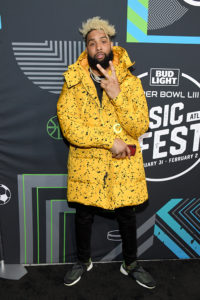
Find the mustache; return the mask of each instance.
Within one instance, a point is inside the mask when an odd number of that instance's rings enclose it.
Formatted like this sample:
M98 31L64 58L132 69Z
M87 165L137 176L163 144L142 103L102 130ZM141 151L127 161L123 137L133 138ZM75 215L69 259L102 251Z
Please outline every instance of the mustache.
M104 57L105 59L106 55L104 52L98 51L100 52L98 52L94 55L94 59L98 60L98 56L100 55Z
M105 56L105 53L101 51L98 51L95 55L95 56L99 54L104 54Z
M112 49L108 55L107 55L101 51L100 51L96 54L95 55L93 59L88 53L88 60L89 66L93 69L98 71L98 67L97 69L96 65L99 64L104 68L107 69L105 68L109 67L109 63L110 59L112 62L113 58L113 54ZM101 53L104 54L104 57L102 61L99 61L97 58L96 60L96 55Z

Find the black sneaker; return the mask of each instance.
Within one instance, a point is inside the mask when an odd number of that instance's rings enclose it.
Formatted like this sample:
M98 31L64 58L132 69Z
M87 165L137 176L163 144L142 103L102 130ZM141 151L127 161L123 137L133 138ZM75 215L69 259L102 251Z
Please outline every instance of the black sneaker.
M141 267L137 261L134 261L131 265L127 267L124 262L120 268L120 272L125 275L128 275L134 279L135 279L138 284L146 288L151 289L155 288L156 287L156 283L155 281L150 274Z
M78 262L77 263L73 265L72 269L68 271L65 275L64 280L64 284L67 286L71 286L75 284L80 280L82 275L87 271L89 271L93 268L93 264L91 260L90 259L88 263L84 263Z

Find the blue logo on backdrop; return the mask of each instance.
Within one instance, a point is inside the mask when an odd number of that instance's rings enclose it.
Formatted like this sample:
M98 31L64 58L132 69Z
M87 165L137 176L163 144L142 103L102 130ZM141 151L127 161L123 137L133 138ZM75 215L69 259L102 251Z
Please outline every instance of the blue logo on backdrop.
M200 35L196 9L200 10L200 1L188 0L181 1L175 0L170 1L164 0L128 0L127 9L127 42L153 43L194 44L200 44ZM196 23L193 21L196 20Z
M154 235L167 247L179 258L183 259L192 258L196 258L200 256L200 204L199 199L176 199L172 199L157 212L156 216L156 220L154 230Z

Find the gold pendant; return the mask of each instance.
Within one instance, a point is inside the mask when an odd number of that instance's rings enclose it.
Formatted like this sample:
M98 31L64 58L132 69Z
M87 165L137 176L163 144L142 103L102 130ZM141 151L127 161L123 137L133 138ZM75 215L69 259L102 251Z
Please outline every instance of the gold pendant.
M121 133L122 129L121 125L118 123L117 123L113 125L113 129L116 134L117 134Z

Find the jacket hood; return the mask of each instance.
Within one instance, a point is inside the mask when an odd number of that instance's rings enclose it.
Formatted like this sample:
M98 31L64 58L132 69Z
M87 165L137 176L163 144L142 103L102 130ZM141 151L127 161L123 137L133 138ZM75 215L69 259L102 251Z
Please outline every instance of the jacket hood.
M86 51L83 51L75 63L69 66L67 71L63 73L65 79L68 86L69 87L73 86L77 84L81 81L82 77L89 74L89 66ZM129 68L134 64L134 62L132 63L128 55L127 51L123 48L119 46L113 46L112 50L113 52L113 62L115 69L119 82L121 82L126 75L127 75L128 69Z

